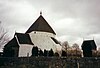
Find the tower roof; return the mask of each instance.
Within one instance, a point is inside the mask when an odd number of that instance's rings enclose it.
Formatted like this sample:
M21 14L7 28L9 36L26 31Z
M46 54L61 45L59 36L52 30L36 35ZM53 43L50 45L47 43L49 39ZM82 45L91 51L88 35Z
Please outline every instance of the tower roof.
M85 40L84 42L83 40L82 47L83 50L89 47L90 48L93 50L96 50L97 47L96 44L94 40Z
M48 32L55 34L56 34L54 31L44 18L43 17L41 12L40 15L38 18L30 27L26 32L27 33L29 33L33 31L37 31Z

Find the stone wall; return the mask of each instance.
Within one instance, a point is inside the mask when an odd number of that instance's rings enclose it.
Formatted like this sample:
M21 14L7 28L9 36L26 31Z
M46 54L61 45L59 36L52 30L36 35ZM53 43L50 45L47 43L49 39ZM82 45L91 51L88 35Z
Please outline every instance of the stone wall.
M1 57L0 60L0 68L100 68L100 58L73 58L59 57L28 57L14 58L8 58L4 57L6 58Z

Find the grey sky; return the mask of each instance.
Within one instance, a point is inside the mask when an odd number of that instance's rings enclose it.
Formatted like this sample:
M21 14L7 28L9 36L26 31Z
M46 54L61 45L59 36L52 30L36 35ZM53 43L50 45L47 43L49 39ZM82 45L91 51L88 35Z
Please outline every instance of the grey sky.
M12 37L11 33L12 35L16 29L17 32L25 32L32 23L38 18L39 14L40 11L42 10L44 18L45 18L55 31L57 34L57 38L62 41L68 40L67 41L72 44L73 43L78 43L80 45L82 44L83 38L86 39L93 39L93 36L99 48L100 44L100 0L0 0L0 19L2 22L6 27L9 31L9 33Z

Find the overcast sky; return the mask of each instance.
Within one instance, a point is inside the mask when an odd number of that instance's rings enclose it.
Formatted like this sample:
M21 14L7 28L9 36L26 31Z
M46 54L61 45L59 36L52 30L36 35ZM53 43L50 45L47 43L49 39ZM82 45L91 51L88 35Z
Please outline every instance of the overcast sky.
M10 37L11 36L13 35L15 31L18 32L25 32L30 26L39 16L40 11L42 11L42 14L43 16L51 26L53 28L57 35L57 38L61 41L67 41L71 44L73 43L77 43L81 46L83 39L93 39L93 36L98 48L100 45L100 0L0 0L0 20L6 29L8 29Z

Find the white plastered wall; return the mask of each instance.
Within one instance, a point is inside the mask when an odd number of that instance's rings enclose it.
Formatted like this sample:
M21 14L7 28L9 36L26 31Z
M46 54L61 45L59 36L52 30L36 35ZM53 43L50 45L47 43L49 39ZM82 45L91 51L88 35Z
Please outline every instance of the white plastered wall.
M58 45L50 38L53 37L54 39L55 35L52 33L44 32L34 31L30 33L29 34L31 39L34 45L37 46L37 47L43 49L41 50L47 49L45 50L50 50L52 48L55 53L56 49L56 45Z
M33 45L25 44L18 44L20 45L19 50L19 57L27 57L32 55L32 51Z

